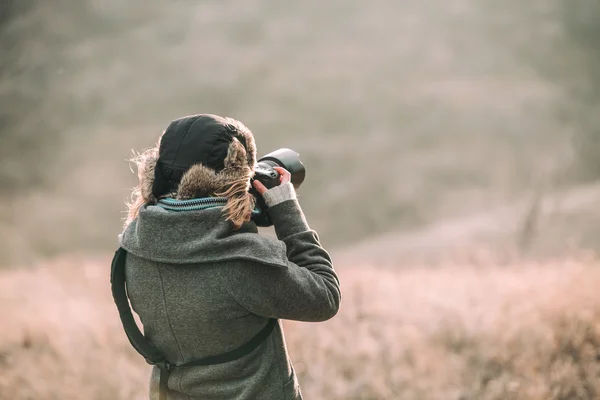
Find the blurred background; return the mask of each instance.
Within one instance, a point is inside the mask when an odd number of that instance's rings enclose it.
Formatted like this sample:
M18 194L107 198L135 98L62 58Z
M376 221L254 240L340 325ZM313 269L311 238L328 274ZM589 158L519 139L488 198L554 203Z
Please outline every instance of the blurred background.
M298 195L308 219L334 257L346 295L340 316L317 327L289 322L290 351L307 399L592 399L600 397L598 372L600 300L593 295L600 280L596 255L600 248L600 4L599 0L406 0L277 2L270 0L224 1L5 0L0 3L0 225L0 308L5 324L0 324L0 397L15 399L88 398L145 398L147 370L123 339L108 293L108 265L124 220L125 202L137 180L127 160L137 151L153 145L171 120L184 115L205 112L238 118L255 133L260 155L285 146L299 151L309 174ZM54 369L50 366L77 354L81 364ZM540 364L525 363L523 349L533 348L540 352L526 356ZM318 345L307 339L317 335L332 338Z

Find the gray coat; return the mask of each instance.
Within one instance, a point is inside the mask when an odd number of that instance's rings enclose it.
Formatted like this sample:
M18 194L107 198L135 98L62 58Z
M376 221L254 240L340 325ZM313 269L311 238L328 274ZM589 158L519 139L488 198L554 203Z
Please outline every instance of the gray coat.
M223 218L221 208L184 212L170 212L156 206L146 206L121 235L121 246L129 252L126 265L126 282L133 309L140 315L145 334L167 357L171 363L180 364L206 356L224 353L245 343L265 326L269 318L309 321L324 321L334 316L339 309L341 298L339 282L328 253L321 247L316 232L310 230L297 200L288 200L269 209L279 240L258 234L256 226L250 222L237 231ZM268 338L253 352L237 360L217 365L175 368L168 380L168 399L302 399L300 388L287 352L282 327L278 324ZM154 366L150 381L150 399L158 398L158 369Z

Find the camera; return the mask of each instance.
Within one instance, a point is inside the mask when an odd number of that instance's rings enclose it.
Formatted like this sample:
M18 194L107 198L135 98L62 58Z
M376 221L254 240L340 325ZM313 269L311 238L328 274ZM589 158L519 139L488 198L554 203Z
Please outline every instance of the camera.
M255 169L255 174L251 181L258 180L268 189L278 186L280 182L280 175L273 167L282 167L291 173L291 182L296 189L300 187L306 176L306 171L304 166L300 160L299 154L293 150L284 148L272 152L260 158ZM270 217L267 212L267 205L263 199L252 185L250 192L256 199L256 206L252 213L252 219L258 226L265 227L272 226L273 224Z

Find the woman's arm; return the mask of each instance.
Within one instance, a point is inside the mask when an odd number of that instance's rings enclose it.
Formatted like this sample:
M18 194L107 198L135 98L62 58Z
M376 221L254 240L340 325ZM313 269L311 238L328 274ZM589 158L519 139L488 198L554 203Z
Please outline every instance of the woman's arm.
M330 256L320 244L317 233L310 229L298 202L295 198L293 186L289 182L268 191L265 197L278 239L286 244L288 263L287 268L268 267L258 263L228 264L219 269L225 287L241 306L253 313L266 317L306 321L324 321L334 316L339 309L341 298L339 280L333 268Z

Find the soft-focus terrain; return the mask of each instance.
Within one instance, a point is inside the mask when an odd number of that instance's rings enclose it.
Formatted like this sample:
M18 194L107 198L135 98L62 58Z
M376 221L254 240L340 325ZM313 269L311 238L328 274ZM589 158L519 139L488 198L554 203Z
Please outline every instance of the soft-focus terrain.
M476 259L466 263L455 261L437 267L381 268L342 265L338 267L344 288L343 308L333 320L318 324L286 322L287 342L306 399L463 399L597 399L600 395L600 297L596 294L600 283L600 263L592 258L541 263L526 262L512 265ZM146 399L148 366L131 349L122 331L109 293L108 278L109 259L89 260L74 257L48 262L33 269L5 270L0 275L0 399Z
M36 264L40 259L78 249L101 253L113 249L124 211L123 200L136 181L125 160L136 150L151 146L171 119L196 112L212 112L240 118L254 131L261 155L281 146L299 150L309 171L300 193L305 211L326 245L343 247L378 234L412 230L442 219L484 211L600 177L600 73L600 3L596 0L381 0L361 2L343 0L288 2L273 0L218 1L104 0L2 0L0 8L0 264ZM580 232L589 228L584 219L569 229Z
M600 5L598 0L380 0L357 2L343 0L288 2L265 0L195 2L150 0L1 0L0 5L0 268L0 319L0 398L13 400L88 399L145 399L148 368L127 343L109 295L107 254L114 250L128 191L136 182L126 165L132 150L151 146L171 119L190 113L209 112L240 118L254 131L261 154L283 146L299 150L309 171L299 194L305 213L328 249L333 248L344 291L343 308L335 319L323 324L286 323L288 343L306 399L564 400L600 399L600 261L573 254L600 249Z

